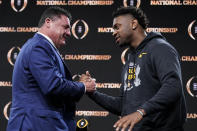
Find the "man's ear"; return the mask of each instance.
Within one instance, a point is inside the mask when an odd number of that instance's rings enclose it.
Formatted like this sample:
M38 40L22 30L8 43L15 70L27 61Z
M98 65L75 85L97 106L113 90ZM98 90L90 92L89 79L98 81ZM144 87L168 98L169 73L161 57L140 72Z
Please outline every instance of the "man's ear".
M135 19L131 21L131 25L133 30L135 30L137 28L138 24L138 23L137 19Z
M46 27L48 27L49 28L51 23L51 19L50 18L46 18L45 21Z

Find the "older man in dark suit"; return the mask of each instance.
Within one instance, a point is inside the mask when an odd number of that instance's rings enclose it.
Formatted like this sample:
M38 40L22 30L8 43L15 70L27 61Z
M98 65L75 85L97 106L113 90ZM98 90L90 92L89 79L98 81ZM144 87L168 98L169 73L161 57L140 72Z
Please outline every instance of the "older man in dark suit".
M59 48L67 43L65 41L70 35L70 22L71 16L69 12L61 8L57 7L52 7L47 9L46 9L42 15L38 25L39 29L33 38L29 39L24 45L21 50L18 56L14 67L12 84L13 82L12 93L12 107L10 113L10 118L8 122L7 131L66 131L75 131L76 124L74 120L75 110L75 103L82 97L85 92L93 92L95 89L95 80L90 81L78 82L74 82L68 69L61 57L57 48Z

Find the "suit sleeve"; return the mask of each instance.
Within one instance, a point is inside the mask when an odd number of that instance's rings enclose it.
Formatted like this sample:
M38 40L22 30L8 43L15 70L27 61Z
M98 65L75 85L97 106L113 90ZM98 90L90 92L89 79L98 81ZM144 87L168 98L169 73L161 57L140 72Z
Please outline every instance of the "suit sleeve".
M84 94L85 88L83 83L70 81L63 77L56 65L52 59L49 52L49 49L46 49L46 47L39 46L35 46L32 51L29 59L29 63L30 71L32 72L33 76L36 80L42 92L46 95L53 95L70 96L74 98L79 98Z
M161 84L157 93L149 100L142 105L141 108L144 109L147 115L150 114L164 110L167 108L169 108L181 97L183 92L182 87L181 67L180 66L179 58L178 54L174 48L168 45L163 45L157 45L152 51L151 56L152 66L156 72L157 77Z
M119 97L115 97L107 95L108 94L101 93L97 91L95 91L94 94L88 96L93 100L99 105L105 109L117 115L121 115L121 109L122 105L121 107L122 98L121 96Z

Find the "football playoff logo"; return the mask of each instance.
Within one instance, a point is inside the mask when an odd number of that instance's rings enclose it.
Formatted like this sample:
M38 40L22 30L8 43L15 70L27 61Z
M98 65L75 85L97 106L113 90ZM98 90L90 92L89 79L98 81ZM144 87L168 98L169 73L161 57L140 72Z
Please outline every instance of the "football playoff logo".
M134 6L138 8L139 8L141 3L141 0L123 0L123 3L124 7L130 6Z
M193 97L197 97L197 76L194 76L190 78L187 83L186 86L187 91L189 94L190 95Z
M121 60L124 65L126 62L125 57L127 52L129 48L127 48L122 52L121 56Z
M72 76L72 80L76 81L80 81L79 80L81 76L82 75L76 74Z
M85 38L88 33L89 29L88 25L87 24L84 20L78 20L75 22L74 23L72 26L72 32L73 36L77 39L81 39Z
M7 58L9 63L13 66L20 51L20 48L18 47L13 47L8 51Z
M16 12L21 12L26 8L28 1L26 0L11 0L11 5L12 9Z
M11 102L12 101L8 102L5 106L3 110L4 117L8 120L9 120L9 114L8 116L10 109Z
M188 33L190 37L194 40L196 40L197 38L197 24L196 20L194 20L189 24L188 29Z
M85 119L83 118L77 121L77 127L80 128L86 128L88 125L88 121Z

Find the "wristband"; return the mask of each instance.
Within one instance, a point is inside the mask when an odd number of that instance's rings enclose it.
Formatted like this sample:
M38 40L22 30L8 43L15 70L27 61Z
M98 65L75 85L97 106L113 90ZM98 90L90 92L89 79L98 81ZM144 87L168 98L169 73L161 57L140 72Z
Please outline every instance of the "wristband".
M137 110L137 112L139 112L142 116L143 118L144 114L141 110Z

